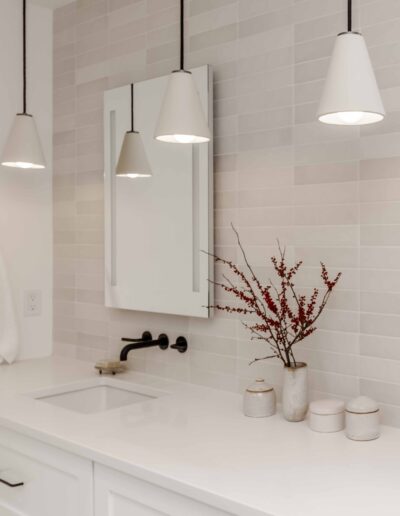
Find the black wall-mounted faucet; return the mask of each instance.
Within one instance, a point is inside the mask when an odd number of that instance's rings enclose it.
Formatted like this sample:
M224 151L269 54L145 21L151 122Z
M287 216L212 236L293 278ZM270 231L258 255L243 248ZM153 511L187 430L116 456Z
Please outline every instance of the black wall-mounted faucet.
M175 344L171 345L171 349L175 349L181 353L185 353L186 352L188 348L188 344L186 338L182 336L178 337Z
M128 357L129 352L133 350L159 346L158 347L163 350L168 349L169 345L169 340L167 334L160 334L157 340L153 340L151 333L146 331L142 335L141 339L122 338L122 342L129 342L129 344L125 345L121 351L120 356L120 361L126 361Z

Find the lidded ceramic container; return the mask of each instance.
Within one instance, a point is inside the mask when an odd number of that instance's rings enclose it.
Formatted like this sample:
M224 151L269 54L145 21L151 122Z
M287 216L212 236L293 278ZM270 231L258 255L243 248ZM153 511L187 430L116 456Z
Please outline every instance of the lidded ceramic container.
M317 432L327 433L340 431L344 429L345 421L345 404L343 401L335 399L322 399L310 403L309 410L309 416L308 421L310 429Z
M255 383L248 387L245 392L243 402L243 409L244 415L251 417L268 417L274 415L276 411L276 398L274 389L265 382L264 379L257 379Z
M346 409L346 436L350 439L360 441L365 441L377 439L380 435L380 417L378 404L372 399L364 396L360 396L348 402Z

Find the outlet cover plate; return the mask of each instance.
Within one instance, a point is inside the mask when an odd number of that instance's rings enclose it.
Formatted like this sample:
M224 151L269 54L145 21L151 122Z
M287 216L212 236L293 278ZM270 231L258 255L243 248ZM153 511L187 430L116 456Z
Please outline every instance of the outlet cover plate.
M25 292L24 299L24 316L29 317L40 316L42 312L42 292L39 290L30 290Z

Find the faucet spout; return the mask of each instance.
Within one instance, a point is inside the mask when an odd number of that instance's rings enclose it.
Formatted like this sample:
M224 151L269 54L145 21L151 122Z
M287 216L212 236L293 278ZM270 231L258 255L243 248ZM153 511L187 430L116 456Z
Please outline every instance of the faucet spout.
M126 361L128 357L129 352L133 350L154 347L158 346L160 349L165 350L169 347L169 340L167 334L160 334L158 339L152 340L150 332L144 332L150 336L150 338L144 338L144 333L141 339L135 339L123 338L122 341L125 342L129 342L129 344L125 345L122 349L120 353L120 361Z

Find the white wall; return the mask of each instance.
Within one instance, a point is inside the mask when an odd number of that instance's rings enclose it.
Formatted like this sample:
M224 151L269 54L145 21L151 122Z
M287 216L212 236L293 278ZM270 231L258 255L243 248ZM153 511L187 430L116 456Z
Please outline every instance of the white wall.
M51 355L52 345L52 166L52 12L46 8L28 4L28 111L35 115L43 145L48 167L45 171L28 171L0 167L0 250L3 254L10 276L19 322L21 341L20 359ZM0 11L0 151L3 147L16 112L21 112L22 96L22 59L21 26L22 0L1 0ZM23 298L26 290L41 290L43 303L42 315L37 317L23 317Z

